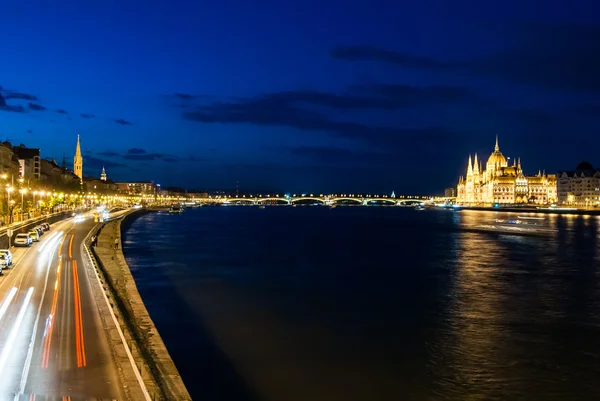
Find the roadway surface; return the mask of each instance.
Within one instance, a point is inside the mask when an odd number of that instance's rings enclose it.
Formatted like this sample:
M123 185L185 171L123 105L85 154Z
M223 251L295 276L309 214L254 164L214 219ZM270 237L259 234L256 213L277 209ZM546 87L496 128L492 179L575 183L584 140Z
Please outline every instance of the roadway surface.
M101 316L101 303L106 301L99 295L101 290L88 256L81 245L94 224L90 217L76 224L72 218L55 224L42 236L40 241L29 248L15 250L13 258L17 261L0 279L0 400L63 400L67 401L86 400L125 400L126 396L115 358L115 347L124 347L122 343L110 345L106 316Z

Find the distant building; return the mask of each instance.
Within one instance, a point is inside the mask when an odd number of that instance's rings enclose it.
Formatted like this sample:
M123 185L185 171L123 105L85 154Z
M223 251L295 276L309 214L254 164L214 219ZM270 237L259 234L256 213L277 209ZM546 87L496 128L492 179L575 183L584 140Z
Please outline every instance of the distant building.
M452 188L454 187L450 188L446 188L444 193L444 197L448 198L452 198L456 197L456 188Z
M125 182L115 183L119 191L125 194L134 195L156 195L158 191L159 185L151 181L147 181L143 182Z
M48 183L56 188L60 188L64 190L73 190L75 191L81 188L81 179L71 171L61 166L53 159L51 160L40 160L40 180Z
M7 141L0 143L0 174L6 174L8 180L14 180L14 178L19 176L20 165L19 162L18 157L14 154L12 144Z
M117 192L119 188L117 184L112 181L112 180L93 177L84 177L83 182L84 187L85 191L89 192L104 193L112 193Z
M80 143L80 136L78 135L75 155L74 158L73 170L76 176L80 179L81 183L83 183L83 171L82 166L83 164Z
M475 155L474 162L469 158L466 177L460 177L457 189L457 203L464 204L521 204L525 203L542 204L555 203L557 196L556 174L543 174L540 170L536 176L525 176L522 169L520 159L513 161L513 166L508 166L508 162L500 151L497 137L494 151L487 160L486 168L478 164L477 155Z
M105 181L107 181L107 176L104 166L103 166L100 178L100 180Z
M600 204L600 169L595 169L589 162L582 162L577 166L575 170L567 171L560 171L558 174L557 184L558 194L558 203L561 205L567 205L583 207L590 207Z
M22 144L18 146L14 146L12 150L18 159L19 165L19 177L26 179L40 179L41 171L40 149L34 148L27 148Z

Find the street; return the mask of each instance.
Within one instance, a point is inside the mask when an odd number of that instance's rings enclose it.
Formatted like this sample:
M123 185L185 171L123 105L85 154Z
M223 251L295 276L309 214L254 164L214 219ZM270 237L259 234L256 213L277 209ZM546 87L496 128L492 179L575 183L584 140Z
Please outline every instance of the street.
M94 224L90 217L76 224L72 218L55 224L30 248L14 250L15 264L0 279L0 390L0 400L126 400L119 370L115 361L115 347L125 348L122 343L110 345L108 331L115 326L106 313L101 314L100 310L107 307L88 255L82 248L82 243Z

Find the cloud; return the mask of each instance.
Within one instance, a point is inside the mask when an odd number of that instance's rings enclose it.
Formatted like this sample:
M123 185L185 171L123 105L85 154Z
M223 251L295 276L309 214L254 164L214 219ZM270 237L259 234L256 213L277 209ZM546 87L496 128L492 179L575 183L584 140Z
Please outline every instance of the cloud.
M33 130L29 129L25 132L29 133L33 133Z
M56 110L57 113L62 114L68 114L68 112L67 111L62 109L60 109Z
M524 24L514 27L513 32L515 44L509 49L492 55L459 62L446 62L427 57L423 57L370 46L351 46L335 48L329 53L334 59L349 61L376 61L404 68L411 68L440 71L451 71L469 75L477 74L522 84L560 90L600 92L600 24L591 25L581 24L550 23L546 24Z
M110 151L106 151L104 152L100 152L97 154L103 156L108 157L112 157L119 156L119 153L114 152Z
M115 121L115 122L121 125L132 125L132 123L123 119L118 119L116 120Z
M444 69L450 66L450 65L431 58L413 55L387 50L372 46L355 46L337 47L330 51L330 56L335 59L350 61L377 61L391 64L403 67L425 69Z
M127 154L134 155L143 154L147 153L144 149L138 148L131 148L127 150Z
M37 101L38 99L36 96L24 93L17 92L13 91L6 91L5 96L4 94L5 99L18 99L32 101Z
M309 110L300 107L288 97L268 96L262 96L254 99L244 99L237 102L216 103L198 108L192 112L183 113L182 118L193 121L208 123L244 123L262 126L278 126L289 127L305 131L318 131L325 132L334 137L365 141L377 146L398 145L407 137L420 137L445 141L453 134L442 129L433 127L412 129L403 129L388 127L373 126L362 123L336 121L321 111Z
M175 93L174 96L180 99L189 100L194 98L196 96L190 95L192 94L182 93Z
M298 147L288 148L287 151L290 155L305 158L321 164L341 164L345 163L358 164L389 164L390 160L396 160L392 153L384 152L358 151L335 147L326 147L302 146Z
M124 159L138 161L146 161L163 160L166 158L172 158L172 156L166 154L158 153L150 153L146 154L126 154L122 156Z
M88 155L83 155L84 165L89 168L98 170L102 168L103 166L107 168L118 168L127 167L127 165L120 163L108 160L98 158Z
M287 91L283 92L273 93L263 95L260 99L261 102L266 105L277 103L282 103L300 105L312 105L335 109L349 110L354 109L393 109L407 106L405 102L399 103L392 100L394 99L369 96L364 96L347 93L339 94L315 91Z
M515 33L520 40L513 48L490 57L475 61L471 67L475 71L488 75L510 80L516 82L555 89L593 91L600 91L600 29L600 25L570 24L557 23L555 24L533 24L521 25Z
M178 161L179 159L175 157L163 157L163 159L162 159L164 162L173 163Z
M368 85L358 85L350 87L353 91L363 93L368 93L374 96L379 96L385 98L389 101L393 100L394 104L412 106L418 103L441 102L467 102L476 101L480 102L484 99L476 93L464 87L460 86L443 85L422 87L402 84L370 84Z
M89 114L81 113L80 116L84 118L93 118L96 117L92 114Z
M2 94L1 92L0 95L0 110L4 111L15 112L24 112L26 111L23 106L15 106L9 105L7 104L5 99Z
M82 153L88 154L92 154L93 152L90 150L86 150Z
M46 110L46 106L45 108L44 106L32 103L29 103L28 105L29 109L37 111L42 111Z

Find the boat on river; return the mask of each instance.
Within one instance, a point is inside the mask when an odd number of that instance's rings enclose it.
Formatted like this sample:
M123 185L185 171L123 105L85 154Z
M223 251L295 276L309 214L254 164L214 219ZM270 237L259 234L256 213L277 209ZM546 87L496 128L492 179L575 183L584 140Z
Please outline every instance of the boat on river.
M184 212L184 208L182 206L178 205L173 205L169 208L168 213L173 214L179 214Z

